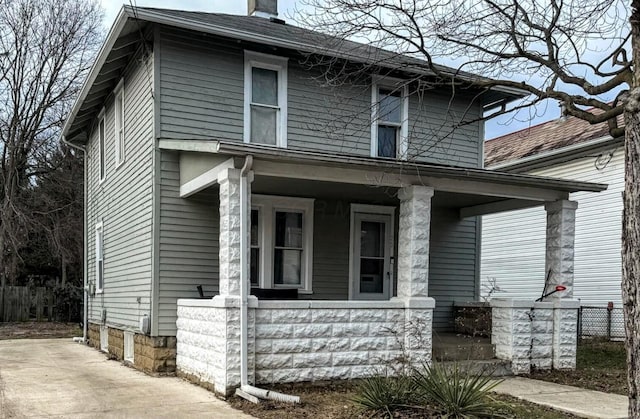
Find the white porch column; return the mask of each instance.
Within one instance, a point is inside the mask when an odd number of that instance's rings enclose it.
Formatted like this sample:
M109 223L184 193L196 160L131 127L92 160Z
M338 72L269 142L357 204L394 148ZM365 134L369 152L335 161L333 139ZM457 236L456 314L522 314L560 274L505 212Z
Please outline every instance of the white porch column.
M219 242L219 295L224 296L240 297L240 277L241 273L240 258L240 224L241 220L240 209L240 170L231 168L222 171L218 176L219 190L219 217L220 221ZM247 192L247 198L250 203L250 185Z
M218 351L216 355L214 385L217 392L227 395L236 387L240 385L240 350L241 260L241 222L250 223L250 209L245 220L241 220L241 194L240 190L241 170L232 168L222 169L218 176L219 192L219 217L220 221L219 242L219 294L213 298L212 306L216 308L216 318L220 323L220 328L216 332L216 338L215 345ZM254 175L250 172L248 178L246 194L247 206L251 209L251 182ZM253 330L253 316L250 314L249 323L250 336ZM250 352L249 361L252 365L254 355ZM247 254L246 260L248 265L250 259ZM251 229L247 228L247 237ZM250 376L254 373L250 367Z
M400 202L398 243L397 288L397 296L402 299L423 298L428 296L429 241L430 237L431 205L431 199L434 193L434 188L425 186L414 185L399 189L398 195Z
M431 199L435 190L431 187L415 185L400 189L398 195L400 202L398 243L397 288L397 299L405 301L404 345L412 364L431 363L432 347L432 325L435 302L433 298L428 297L429 239L430 239Z
M547 275L550 271L550 279L545 294L554 290L556 285L561 285L566 287L566 291L558 292L550 296L554 298L571 298L573 294L574 268L575 215L578 203L574 201L564 200L549 202L544 206L547 213L546 246L546 256L545 271Z

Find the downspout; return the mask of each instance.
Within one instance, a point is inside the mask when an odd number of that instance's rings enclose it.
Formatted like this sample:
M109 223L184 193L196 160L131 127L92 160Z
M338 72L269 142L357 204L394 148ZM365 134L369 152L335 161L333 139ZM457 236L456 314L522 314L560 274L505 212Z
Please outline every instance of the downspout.
M241 263L240 276L241 283L240 292L241 301L240 314L240 327L241 331L240 340L240 346L241 358L240 362L241 374L241 388L236 390L236 394L255 403L258 403L258 398L275 400L285 402L300 403L300 397L288 395L255 387L248 383L248 307L249 285L250 281L249 274L249 262L248 257L249 253L248 230L249 211L248 204L248 176L253 164L253 155L246 155L244 164L241 170L240 179L240 251L240 265Z
M88 252L87 210L87 193L88 189L87 182L87 157L86 148L69 142L62 135L61 139L63 143L83 153L83 237L83 318L83 337L73 337L73 342L86 343L88 339L88 280L87 276L88 272L87 262Z

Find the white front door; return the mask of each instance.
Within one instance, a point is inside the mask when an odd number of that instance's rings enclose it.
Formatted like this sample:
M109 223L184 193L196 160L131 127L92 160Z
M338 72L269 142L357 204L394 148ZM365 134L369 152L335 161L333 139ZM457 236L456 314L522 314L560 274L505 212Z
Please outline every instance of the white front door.
M392 216L387 214L379 214L356 212L353 214L352 261L352 278L351 282L353 299L360 300L389 300L393 281L392 251L393 247L393 229Z

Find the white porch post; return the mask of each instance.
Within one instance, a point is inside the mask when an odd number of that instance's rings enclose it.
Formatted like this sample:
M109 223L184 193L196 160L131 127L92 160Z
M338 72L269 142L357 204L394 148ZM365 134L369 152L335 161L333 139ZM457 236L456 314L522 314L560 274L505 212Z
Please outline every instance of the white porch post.
M413 363L431 362L432 338L432 322L435 303L433 298L428 297L429 248L431 213L431 199L434 193L434 188L418 185L412 185L399 190L398 195L400 202L398 244L398 251L397 298L405 301L405 348Z
M242 198L240 189L241 169L228 168L221 171L218 176L219 192L219 217L220 221L219 240L219 294L213 298L213 305L217 307L218 313L215 317L221 324L220 332L215 345L219 351L215 361L217 374L214 378L216 391L223 394L228 394L231 389L240 385L240 313L241 297L240 293L241 279L241 222L250 223L250 209L245 220L241 219L241 199L247 199L247 207L251 209L251 183L253 176L251 171L248 176L246 196ZM249 323L250 338L253 334L253 314L250 310ZM253 364L253 353L248 361ZM247 264L251 259L247 257ZM250 376L253 372L250 367ZM249 228L246 235L250 234Z
M545 204L547 213L546 252L546 267L545 272L550 273L550 279L544 294L554 291L556 285L567 287L565 291L556 292L549 297L554 302L553 327L553 367L557 369L575 369L576 364L578 317L579 301L571 299L573 295L574 271L575 215L578 203L574 201L561 200Z
M219 296L233 296L239 298L240 294L240 225L241 221L240 210L240 169L227 169L220 173L218 178L219 188L219 217L220 221L219 242Z
M575 214L578 204L576 201L560 200L554 202L550 202L545 205L545 209L547 213L546 244L546 256L545 271L547 275L550 271L550 281L545 290L545 294L554 290L556 285L561 285L566 287L566 291L557 292L551 296L555 298L570 298L573 296L574 262L575 220Z
M402 299L423 298L428 296L429 243L430 237L431 201L435 189L425 186L414 185L400 189L398 196L400 200L398 251L397 297Z

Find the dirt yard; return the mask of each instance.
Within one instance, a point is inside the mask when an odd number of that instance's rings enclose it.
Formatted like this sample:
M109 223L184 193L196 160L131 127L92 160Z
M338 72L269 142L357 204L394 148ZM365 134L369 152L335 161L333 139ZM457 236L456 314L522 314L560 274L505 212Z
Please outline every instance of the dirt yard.
M13 339L22 339L27 338L31 339L38 338L69 338L77 336L82 336L82 330L77 323L38 322L11 322L7 323L0 323L0 340Z

